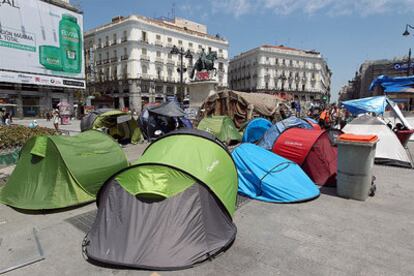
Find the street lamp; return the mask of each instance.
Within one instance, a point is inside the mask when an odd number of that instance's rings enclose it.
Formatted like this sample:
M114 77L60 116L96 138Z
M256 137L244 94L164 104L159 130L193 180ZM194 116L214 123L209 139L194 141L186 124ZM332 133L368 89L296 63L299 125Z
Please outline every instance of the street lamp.
M181 103L182 103L184 96L184 88L183 75L187 70L187 69L183 67L183 57L187 58L188 59L192 59L193 57L189 49L186 51L181 47L180 49L174 45L170 52L172 54L181 56L180 57L180 68L177 69L177 70L180 74L180 90L178 94L177 100Z
M411 75L410 74L411 60L411 48L409 48L408 61L407 72L407 76ZM413 29L414 29L414 27L408 24L406 24L406 26L405 30L402 35L404 36L408 36L410 35L410 31L409 33L408 28Z

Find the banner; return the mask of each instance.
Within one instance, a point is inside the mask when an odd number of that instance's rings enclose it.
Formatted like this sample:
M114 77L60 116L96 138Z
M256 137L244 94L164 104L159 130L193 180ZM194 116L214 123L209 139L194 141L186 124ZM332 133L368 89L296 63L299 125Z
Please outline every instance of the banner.
M83 39L83 15L39 0L0 0L0 81L68 87L85 88L85 83Z

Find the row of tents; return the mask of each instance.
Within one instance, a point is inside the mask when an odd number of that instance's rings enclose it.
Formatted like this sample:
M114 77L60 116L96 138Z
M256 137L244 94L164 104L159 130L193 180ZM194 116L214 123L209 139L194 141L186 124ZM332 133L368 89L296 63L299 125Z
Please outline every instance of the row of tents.
M233 221L238 193L257 200L276 203L295 203L315 199L321 194L317 186L335 185L338 158L336 144L340 131L321 130L314 121L291 117L273 124L264 118L250 120L241 136L232 119L222 116L213 116L204 123L200 122L198 127L205 130L186 128L166 133L150 144L139 159L129 165L120 145L108 135L91 129L73 137L56 136L32 138L24 147L17 165L6 185L0 191L0 202L21 209L37 210L63 208L87 203L96 200L98 211L94 224L82 243L83 250L90 259L107 264L147 269L168 270L186 268L211 258L229 248L236 237L237 229ZM244 141L230 152L225 143ZM358 123L364 116L355 119Z

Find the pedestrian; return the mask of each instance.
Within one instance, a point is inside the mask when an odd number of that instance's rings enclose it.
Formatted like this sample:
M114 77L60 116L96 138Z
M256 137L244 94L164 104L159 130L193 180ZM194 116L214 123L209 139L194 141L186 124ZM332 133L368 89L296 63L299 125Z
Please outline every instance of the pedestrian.
M8 113L6 113L4 117L4 121L5 125L10 125L11 124L10 119L10 114Z
M60 130L59 129L59 118L60 120L59 112L56 108L53 113L53 123L56 131Z
M329 124L329 113L328 108L325 107L323 111L321 113L319 117L319 124L321 128L327 128Z
M0 125L1 125L5 123L4 121L4 117L5 115L3 110L1 108L0 111Z
M51 116L49 111L46 112L46 117L47 121L50 121L51 120Z
M300 118L299 117L301 116L301 107L299 99L298 99L295 104L296 117Z

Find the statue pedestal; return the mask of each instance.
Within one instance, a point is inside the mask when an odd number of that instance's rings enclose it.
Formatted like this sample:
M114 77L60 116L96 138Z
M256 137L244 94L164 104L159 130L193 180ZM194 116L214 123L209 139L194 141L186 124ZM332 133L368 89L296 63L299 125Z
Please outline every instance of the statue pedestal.
M191 120L195 120L200 109L206 98L216 93L217 89L218 82L213 80L208 80L204 81L195 81L188 83L189 93L189 99L190 103L189 108L189 116Z
M216 93L217 89L218 82L213 80L210 80L206 81L196 81L188 83L190 107L196 107L200 108L206 98L215 93Z

